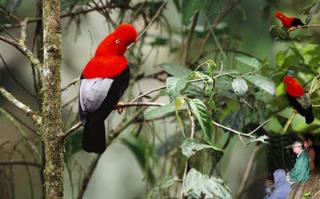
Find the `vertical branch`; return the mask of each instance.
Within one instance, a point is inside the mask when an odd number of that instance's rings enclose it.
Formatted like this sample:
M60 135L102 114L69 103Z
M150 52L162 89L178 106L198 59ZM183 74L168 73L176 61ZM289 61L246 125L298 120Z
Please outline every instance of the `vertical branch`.
M42 107L43 123L41 127L42 135L42 139L44 143L45 155L45 166L44 173L46 198L55 199L63 198L63 172L64 168L63 159L63 142L60 142L58 135L62 132L61 109L61 79L60 75L61 55L61 36L60 13L61 7L60 0L42 0L42 14L43 22L42 20L43 32L43 68L41 69L42 93Z
M194 138L195 128L194 116L193 116L190 105L189 104L188 102L188 108L189 106L188 113L190 121L190 129L191 127L190 134L190 138L192 139ZM189 167L190 157L186 160L183 176L182 181L183 183L187 175L190 168ZM183 190L183 188L181 191L181 199L185 199L188 197L184 196Z

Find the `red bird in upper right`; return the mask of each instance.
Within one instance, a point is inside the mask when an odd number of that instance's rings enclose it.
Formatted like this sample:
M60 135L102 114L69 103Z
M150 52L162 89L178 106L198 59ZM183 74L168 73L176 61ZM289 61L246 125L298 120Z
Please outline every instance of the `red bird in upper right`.
M309 96L301 85L298 80L288 75L286 75L283 80L286 85L287 85L286 89L286 93L290 104L299 114L305 117L305 120L308 125L309 123L313 122L314 118L312 110L312 106L311 101Z
M291 17L285 16L282 12L278 11L275 14L276 17L281 21L283 26L288 29L293 28L298 28L305 25L300 19L295 17Z

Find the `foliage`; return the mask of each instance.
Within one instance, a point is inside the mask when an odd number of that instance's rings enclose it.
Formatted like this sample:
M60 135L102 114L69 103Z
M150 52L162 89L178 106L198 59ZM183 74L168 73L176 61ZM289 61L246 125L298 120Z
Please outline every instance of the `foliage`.
M140 98L136 101L160 101L165 105L158 107L142 107L126 108L120 119L111 125L109 132L113 132L129 121L128 125L121 130L121 143L131 151L145 175L148 186L147 198L162 198L177 197L181 193L190 198L232 198L237 192L237 186L229 187L223 165L232 157L232 153L238 154L245 147L254 147L258 144L268 144L268 138L278 134L282 131L292 111L287 102L282 81L283 76L287 74L295 76L305 87L307 91L312 90L311 99L314 105L320 104L318 76L320 61L319 28L298 29L290 31L282 27L274 17L273 11L280 8L291 14L299 15L309 25L315 24L320 11L320 1L305 1L292 4L272 0L262 1L233 1L213 0L136 1L122 0L101 1L81 0L62 0L62 11L63 15L96 8L111 29L121 22L133 22L140 30L147 30L129 51L128 58L132 64L132 79L128 93L128 102L139 94L135 89L151 79L163 86L153 92ZM71 158L81 151L81 129L68 137L65 143L65 163L72 167ZM318 131L319 120L307 127L302 117L297 116L289 126L288 132ZM84 35L80 25L85 18L80 14L67 17L68 26L62 27L63 33L74 21L77 27L76 36ZM63 108L65 124L65 129L69 129L78 115L72 108ZM4 1L0 4L9 12L15 14L22 1ZM15 20L6 15L6 20L1 21L1 25L17 25ZM247 165L242 165L235 168L232 175L242 174ZM266 120L270 120L266 125L260 126L261 130L247 135ZM149 75L143 69L152 67ZM314 111L316 119L320 117L319 111ZM238 141L243 144L239 147L234 143ZM77 106L75 99L71 104ZM167 49L167 55L162 54Z

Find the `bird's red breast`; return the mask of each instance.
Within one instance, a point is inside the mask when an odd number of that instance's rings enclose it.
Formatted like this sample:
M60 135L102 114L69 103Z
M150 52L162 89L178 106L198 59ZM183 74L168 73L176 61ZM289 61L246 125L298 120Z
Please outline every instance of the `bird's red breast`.
M285 16L282 12L278 11L275 14L275 15L282 23L284 27L288 28L292 27L293 22L295 18L296 17L291 17Z
M84 78L98 78L96 77L105 78L112 78L118 75L128 66L128 62L124 55L128 46L132 43L136 41L138 34L135 28L130 24L123 23L119 26L102 41L97 48L94 56L87 64L84 69L82 74Z
M292 77L288 75L286 75L283 80L286 85L287 85L286 92L289 95L293 97L299 97L304 95L305 93L304 89L299 82L299 81Z

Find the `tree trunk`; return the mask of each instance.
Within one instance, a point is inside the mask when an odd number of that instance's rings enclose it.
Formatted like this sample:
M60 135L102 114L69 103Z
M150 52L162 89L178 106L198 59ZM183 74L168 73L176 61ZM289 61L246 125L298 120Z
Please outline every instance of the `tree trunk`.
M43 123L41 128L43 141L45 150L45 167L44 171L45 185L45 198L49 199L58 199L63 198L63 172L64 168L63 155L63 143L59 140L59 136L62 132L61 111L61 88L60 83L61 81L60 76L61 54L61 36L60 13L60 0L42 0L42 10L43 42L43 67L41 71L42 84L43 86L42 91L42 113Z

